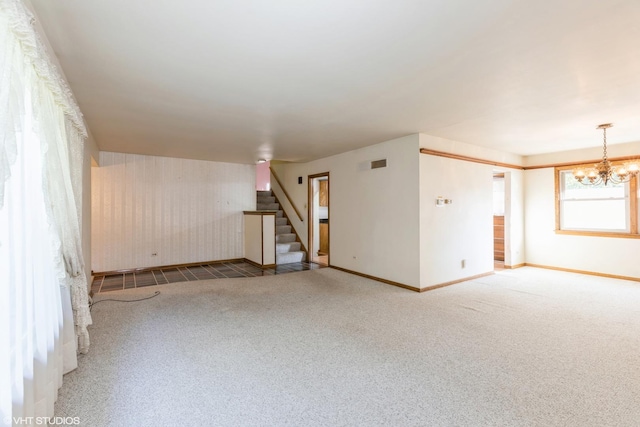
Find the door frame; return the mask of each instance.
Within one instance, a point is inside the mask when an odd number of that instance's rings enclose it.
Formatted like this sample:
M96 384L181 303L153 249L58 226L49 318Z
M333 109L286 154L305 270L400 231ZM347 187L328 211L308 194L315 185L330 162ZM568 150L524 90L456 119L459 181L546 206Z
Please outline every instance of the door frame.
M507 169L499 168L493 170L493 176L501 174L504 181L504 262L503 260L505 268L514 268L514 258L519 252L514 255L512 244L513 239L512 232L513 210L516 209L517 200L514 200L512 192L512 184L514 177L514 171ZM520 265L515 263L516 267Z
M313 227L315 220L313 212L314 211L313 190L313 180L322 177L327 177L327 207L329 219L328 228L328 240L329 252L327 255L327 265L330 266L330 258L331 254L330 245L330 234L331 220L330 205L331 207L330 198L330 174L328 171L320 173L308 175L308 204L307 202L308 213L307 218L309 219L308 224L308 233L307 258L308 262L312 262L312 254L314 249L317 251L313 244L314 238Z

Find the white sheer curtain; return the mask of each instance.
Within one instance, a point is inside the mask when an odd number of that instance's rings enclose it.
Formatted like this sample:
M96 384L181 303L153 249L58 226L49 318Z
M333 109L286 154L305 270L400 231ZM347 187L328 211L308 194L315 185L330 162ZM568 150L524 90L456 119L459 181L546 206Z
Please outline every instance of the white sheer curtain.
M81 208L83 143L86 133L80 113L67 86L51 63L32 25L33 17L20 0L0 0L0 421L1 425L28 425L28 417L52 417L58 388L62 385L62 375L77 366L76 348L85 353L90 345L87 327L91 322L81 246Z

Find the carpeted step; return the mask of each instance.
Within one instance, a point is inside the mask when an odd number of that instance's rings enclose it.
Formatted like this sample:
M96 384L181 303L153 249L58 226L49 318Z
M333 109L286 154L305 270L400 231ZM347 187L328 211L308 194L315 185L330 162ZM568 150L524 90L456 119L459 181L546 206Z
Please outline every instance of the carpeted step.
M261 196L257 197L257 203L260 204L267 204L276 203L276 201L275 197L271 196L265 197L259 197Z
M281 218L283 218L283 212L282 210L278 210L276 213L276 219Z
M276 254L283 253L300 251L301 247L301 243L299 242L289 242L287 243L277 243L276 246Z
M257 203L257 205L256 209L259 210L278 210L280 209L280 205L277 203Z
M292 233L289 233L285 234L277 234L276 237L276 243L287 243L296 241L296 234Z
M291 233L292 229L291 225L284 225L280 226L276 226L276 235L283 234L287 234Z
M272 191L257 191L257 197L268 197L272 196Z
M287 225L288 225L288 221L287 218L282 217L278 218L277 216L276 221L276 226Z
M278 265L294 263L298 263L306 260L306 256L305 252L301 251L294 251L296 252L278 253L276 255L276 264Z

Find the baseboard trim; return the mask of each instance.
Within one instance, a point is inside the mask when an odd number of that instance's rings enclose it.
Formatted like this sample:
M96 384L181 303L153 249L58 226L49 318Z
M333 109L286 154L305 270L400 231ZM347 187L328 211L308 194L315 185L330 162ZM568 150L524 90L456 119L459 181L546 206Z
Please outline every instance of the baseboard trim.
M515 269L523 267L527 264L523 263L519 263L521 264L511 265L505 265L504 268L507 269Z
M625 280L640 282L640 278L636 277L625 276L594 272L582 270L571 269L559 267L550 266L528 263L523 264L526 266L545 269L560 271L582 274L610 278Z
M102 272L92 272L92 276L104 276L114 274L133 273L137 273L155 270L161 270L173 268L178 268L196 266L207 264L218 264L232 262L242 262L247 260L244 258L237 258L231 259L210 261L196 262L192 263L178 264L159 266L119 270Z
M420 293L430 291L444 287L467 281L495 274L492 270L491 272L484 273L452 281L439 284L426 287L419 290Z
M415 287L400 283L362 273L333 265L329 265L329 267L340 271L366 278L377 281L394 286L410 290L416 292L420 292L420 289Z
M475 279L495 274L493 271L472 276L452 281L430 286L423 288L418 288L408 285L373 276L333 265L329 265L329 267L344 272L377 281L394 286L420 293L429 291L452 285L466 281Z

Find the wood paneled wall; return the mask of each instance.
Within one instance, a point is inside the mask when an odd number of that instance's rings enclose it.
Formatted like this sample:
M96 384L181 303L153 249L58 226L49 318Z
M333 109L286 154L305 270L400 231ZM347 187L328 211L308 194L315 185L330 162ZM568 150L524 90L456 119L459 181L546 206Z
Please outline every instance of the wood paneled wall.
M205 161L103 152L100 155L100 167L92 167L92 270L96 272L238 258L243 257L243 237L242 232L243 210L255 210L255 166Z
M505 260L504 253L505 249L504 242L504 216L493 216L494 238L494 260L503 261Z
M319 181L319 206L323 207L327 207L328 205L328 180L321 180L323 181Z

